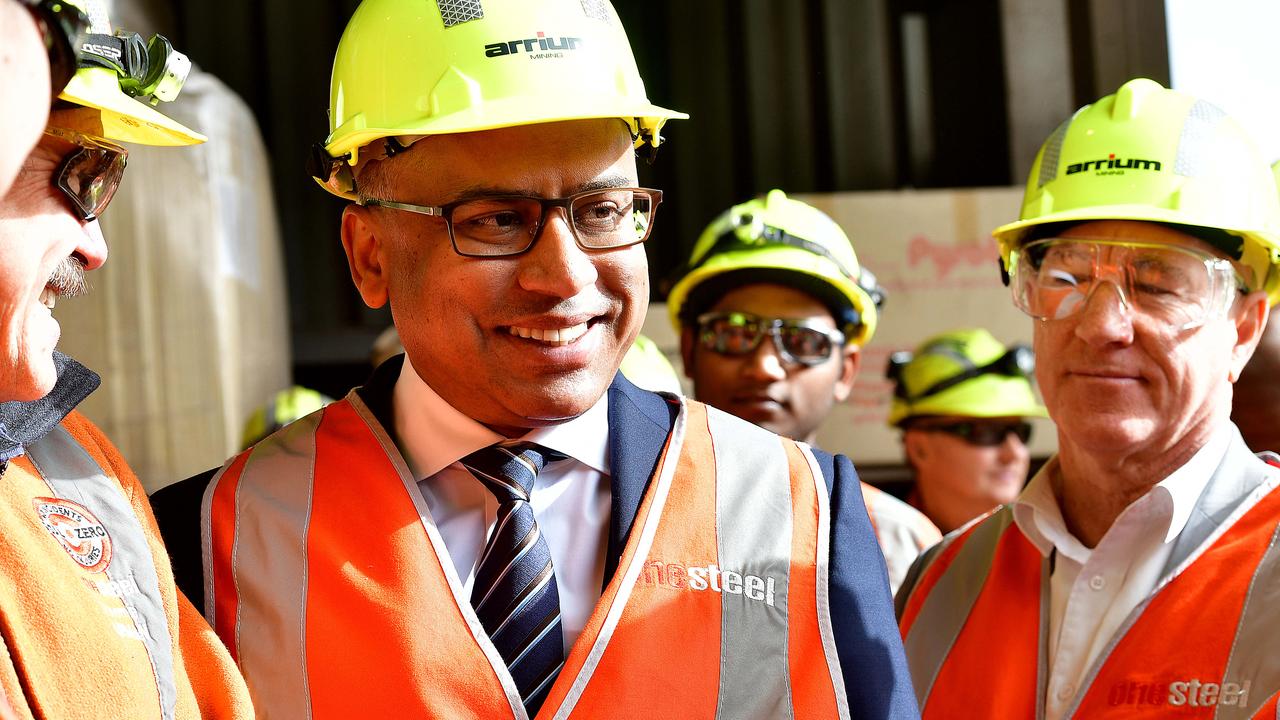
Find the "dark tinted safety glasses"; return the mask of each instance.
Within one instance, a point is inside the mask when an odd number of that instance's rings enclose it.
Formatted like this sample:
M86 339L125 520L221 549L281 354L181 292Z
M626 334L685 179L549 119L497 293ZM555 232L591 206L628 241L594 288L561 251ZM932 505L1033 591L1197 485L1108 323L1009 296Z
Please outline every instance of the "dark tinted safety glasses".
M986 447L1001 445L1010 433L1014 434L1024 444L1028 442L1032 433L1032 425L1027 421L1011 422L965 421L953 423L922 425L916 425L911 428L931 432L944 432L960 438L971 445Z
M697 317L699 340L704 347L726 355L744 355L756 351L765 337L770 336L779 355L785 361L806 366L818 365L830 358L834 350L845 343L845 335L837 330L824 328L807 321L760 317L753 314L740 312L711 312Z
M52 182L68 198L79 217L86 222L97 219L109 204L120 184L127 162L128 152L125 148L106 141L61 128L46 128L45 133L78 146L67 154L53 176Z

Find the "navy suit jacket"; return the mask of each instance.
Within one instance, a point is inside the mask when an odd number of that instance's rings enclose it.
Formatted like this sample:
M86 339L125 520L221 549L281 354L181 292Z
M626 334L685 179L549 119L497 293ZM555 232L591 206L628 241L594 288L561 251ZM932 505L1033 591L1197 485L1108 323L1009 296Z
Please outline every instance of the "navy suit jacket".
M893 609L885 566L864 505L857 475L848 458L814 451L825 478L831 501L829 588L834 636L853 718L915 718L919 716ZM610 387L608 407L612 501L604 583L612 578L644 493L673 425L676 407L657 394L638 388L618 373ZM172 558L177 585L199 609L203 607L203 570L200 541L200 506L204 491L216 469L159 490L151 498L157 520ZM396 357L384 363L358 392L390 435L392 427L391 391L403 361Z

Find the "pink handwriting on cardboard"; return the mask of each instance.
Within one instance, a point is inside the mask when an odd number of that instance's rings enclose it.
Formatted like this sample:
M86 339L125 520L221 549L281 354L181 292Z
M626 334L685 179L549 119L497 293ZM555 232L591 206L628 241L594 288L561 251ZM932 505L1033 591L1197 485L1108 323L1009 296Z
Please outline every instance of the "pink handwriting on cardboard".
M934 280L945 280L959 266L978 268L990 268L993 260L999 258L999 250L995 239L989 236L983 242L968 242L954 243L933 241L923 234L917 234L909 241L907 251L907 263L909 268L916 268L927 261L931 261L935 271Z

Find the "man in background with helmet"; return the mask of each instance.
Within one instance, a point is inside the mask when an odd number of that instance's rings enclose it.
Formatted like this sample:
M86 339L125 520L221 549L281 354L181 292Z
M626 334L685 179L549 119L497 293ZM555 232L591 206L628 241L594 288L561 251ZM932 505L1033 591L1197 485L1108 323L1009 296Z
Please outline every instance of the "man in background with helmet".
M1037 384L1058 430L1058 450L1014 503L948 539L919 562L899 595L901 626L924 717L1126 717L1275 718L1280 676L1274 641L1280 633L1278 530L1280 526L1280 471L1248 450L1230 419L1233 385L1264 331L1271 303L1280 295L1280 202L1268 166L1239 126L1212 104L1139 78L1078 112L1049 137L1032 168L1020 220L995 230L1015 305L1033 318Z
M735 206L713 221L700 237L668 298L669 314L680 336L684 372L693 381L695 398L786 437L811 444L835 403L848 399L861 361L860 349L873 335L883 294L870 272L861 266L844 231L826 213L773 189L766 196ZM886 562L891 589L896 589L918 554L941 538L937 528L911 506L863 482L859 485Z
M1233 395L1232 420L1238 426L1247 445L1256 451L1280 449L1280 384L1274 381L1280 371L1280 325L1268 325L1262 338L1236 384ZM1280 160L1272 165L1273 175L1280 187Z
M702 405L637 389L617 371L640 328L649 296L644 248L662 194L638 186L635 152L653 153L664 121L682 115L649 103L616 12L601 0L364 0L347 25L334 64L330 135L315 155L314 174L328 190L348 200L341 233L354 282L368 306L389 305L406 354L383 362L365 386L265 439L213 476L198 477L157 492L154 506L190 533L171 537L176 564L203 569L206 615L233 652L263 716L368 717L622 717L679 716L911 717L916 715L876 545L847 459L816 453Z
M948 331L925 341L915 352L897 352L890 355L888 375L895 387L888 424L901 430L904 454L914 474L915 486L910 501L933 521L943 533L949 533L973 519L1015 499L1025 483L1030 462L1027 446L1032 427L1027 418L1045 416L1044 408L1037 403L1029 380L1035 364L1032 349L1019 344L1008 349L983 328Z
M17 717L224 718L252 716L247 691L225 649L191 604L175 590L171 568L140 483L111 443L74 408L100 384L97 375L55 350L60 328L50 313L58 297L86 293L84 273L105 263L108 250L96 223L121 180L128 152L116 142L189 146L204 138L152 109L145 100L172 98L182 85L184 59L162 39L152 39L153 55L129 55L124 62L88 50L144 43L137 35L114 34L101 6L88 5L93 24L77 71L66 85L39 138L0 204L0 292L3 296L0 324L5 349L0 387L0 521L5 543L0 565L0 690Z

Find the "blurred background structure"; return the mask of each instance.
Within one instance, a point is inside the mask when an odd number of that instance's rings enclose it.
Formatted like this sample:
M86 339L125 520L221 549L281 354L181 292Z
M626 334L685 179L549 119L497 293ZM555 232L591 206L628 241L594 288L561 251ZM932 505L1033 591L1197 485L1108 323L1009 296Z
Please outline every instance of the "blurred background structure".
M989 230L1017 214L1022 183L1040 142L1075 109L1139 75L1212 99L1254 128L1273 155L1280 155L1280 59L1268 50L1280 13L1275 0L1109 0L615 0L652 100L690 113L691 121L670 124L656 164L641 169L641 182L666 193L649 251L655 301L662 301L662 283L715 212L775 186L798 195L841 221L863 259L891 292L856 395L820 435L828 449L849 453L867 472L897 464L897 445L883 425L889 384L875 383L886 355L947 327L978 322L1007 343L1030 340L1030 322L1012 309L1000 284ZM60 303L65 349L107 376L88 408L152 488L217 463L233 450L245 417L270 394L296 382L337 398L366 377L373 341L390 323L389 312L366 309L351 285L337 231L342 204L319 189L303 169L309 146L325 137L331 57L356 0L227 0L116 0L115 16L129 29L165 33L201 69L178 102L180 116L213 139L198 157L135 154L129 179L104 223L113 259L92 281L108 303ZM163 197L174 213L161 227L141 227L128 216L131 193ZM676 348L661 308L653 308L644 331L666 352ZM1053 433L1040 430L1033 453L1051 452ZM171 162L195 163L187 172Z

